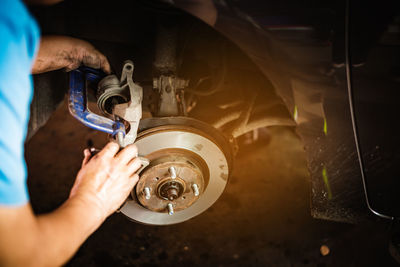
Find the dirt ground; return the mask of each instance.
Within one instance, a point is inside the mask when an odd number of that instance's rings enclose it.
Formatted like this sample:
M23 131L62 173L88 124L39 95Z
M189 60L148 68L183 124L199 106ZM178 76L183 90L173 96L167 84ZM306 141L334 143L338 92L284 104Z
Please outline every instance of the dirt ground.
M310 187L304 152L300 141L291 129L273 128L270 132L270 139L242 148L237 157L234 170L224 194L212 207L202 214L186 222L170 226L147 226L132 222L121 214L114 214L88 239L66 266L249 266L396 266L388 251L389 226L372 222L360 225L353 225L317 220L310 217L309 196ZM82 151L87 145L88 140L92 140L95 146L100 148L106 141L106 135L83 126L69 115L65 102L53 115L50 120L26 145L26 155L29 173L28 183L34 210L39 213L50 212L66 199L82 160ZM321 245L327 245L331 251L323 257L320 252Z

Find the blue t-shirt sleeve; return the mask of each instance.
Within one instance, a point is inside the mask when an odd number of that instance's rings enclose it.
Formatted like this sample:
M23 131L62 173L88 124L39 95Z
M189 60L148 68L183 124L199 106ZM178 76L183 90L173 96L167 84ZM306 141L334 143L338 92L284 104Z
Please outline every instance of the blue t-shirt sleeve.
M32 96L33 89L32 78L30 74L33 60L39 44L39 30L36 23L20 0L2 0L0 3L0 205L22 205L27 203L29 199L26 182L27 176L27 170L24 158L24 142L26 134L29 117L29 108Z

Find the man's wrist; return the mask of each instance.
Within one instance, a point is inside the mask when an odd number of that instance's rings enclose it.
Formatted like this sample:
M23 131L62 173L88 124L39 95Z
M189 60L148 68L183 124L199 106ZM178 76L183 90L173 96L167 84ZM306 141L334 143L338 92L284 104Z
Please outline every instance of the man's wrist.
M84 197L78 194L76 194L68 199L63 205L67 209L73 210L73 214L82 218L90 225L89 230L91 232L95 231L104 221L107 217L106 213L99 203L96 200L89 197Z

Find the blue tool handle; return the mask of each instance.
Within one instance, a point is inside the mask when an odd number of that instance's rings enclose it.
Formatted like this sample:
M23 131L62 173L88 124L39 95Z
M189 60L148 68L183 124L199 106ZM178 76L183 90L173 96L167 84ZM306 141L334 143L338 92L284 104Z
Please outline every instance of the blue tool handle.
M81 67L77 69L70 72L69 104L69 110L72 115L82 123L87 126L96 130L102 131L115 136L118 132L122 132L125 137L125 125L121 122L112 120L103 116L98 115L89 111L87 107L86 85L86 81L90 81L96 83L97 83L106 75L101 71L97 70L87 67Z

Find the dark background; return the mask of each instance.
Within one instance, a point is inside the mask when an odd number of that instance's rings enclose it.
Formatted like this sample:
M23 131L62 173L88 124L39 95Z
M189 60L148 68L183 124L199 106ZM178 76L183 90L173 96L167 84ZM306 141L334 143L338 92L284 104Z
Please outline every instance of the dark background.
M114 214L87 240L68 264L68 266L267 266L396 266L395 261L389 256L388 245L390 230L388 225L372 222L355 225L313 219L310 214L310 180L306 164L305 155L301 142L292 130L284 128L272 128L264 138L252 146L244 146L238 155L233 174L222 196L212 207L202 214L186 222L170 226L146 226L129 221L123 214ZM50 211L55 208L66 199L82 160L82 151L91 139L96 147L101 147L107 140L106 135L83 126L68 113L66 102L55 112L46 126L37 133L26 146L26 153L29 175L28 181L33 209L40 213ZM320 245L327 245L330 249L330 254L324 257L320 253Z
M343 67L331 70L332 63L343 63L344 1L313 2L283 1L269 6L259 5L264 1L250 1L256 8L251 8L250 2L236 1L239 10L248 12L269 34L266 39L239 38L261 49L262 60L274 58L271 69L262 69L265 76L263 102L276 97L267 79L281 67L272 44L275 39L285 43L285 49L298 65L287 64L282 73L287 74L289 82L301 81L299 92L310 98L310 104L321 104L323 113L302 118L306 121L297 128L303 134L301 140L291 128L276 127L260 131L261 139L251 145L242 144L228 186L218 202L203 214L181 224L163 227L146 226L131 222L121 214L113 214L81 248L68 265L73 266L138 266L175 265L294 266L390 266L395 264L388 252L388 241L392 230L389 224L373 220L365 206L349 116L345 71ZM212 46L223 38L197 21L180 12L143 1L136 1L124 6L123 1L108 2L86 1L67 1L58 6L33 8L44 34L63 34L88 40L108 56L114 69L118 73L123 60L133 57L135 64L135 80L146 84L151 81L154 44L157 24L172 17L182 25L182 36L192 41L192 46L186 53L190 55L183 63L187 68L179 74L190 76L207 73L207 64L216 64L193 45L197 38L210 45L205 49L214 59L220 51ZM390 146L397 137L390 131L380 132L376 124L380 122L390 129L391 123L383 123L375 110L383 107L391 113L391 120L396 121L396 98L371 105L371 100L382 100L374 95L378 92L398 93L398 39L386 31L383 40L376 37L371 45L366 33L374 33L361 19L353 30L358 36L351 49L362 51L353 57L354 63L364 63L363 67L354 70L355 91L358 95L357 102L365 104L359 113L360 122L376 132L363 130L362 141L372 149L366 149L366 156L373 155L368 172L378 178L373 186L374 205L387 212L399 209L397 203L390 200L399 196L394 190L387 191L387 184L393 189L399 189L379 179L385 171L396 173L394 156L398 151ZM26 145L26 154L29 171L29 186L33 208L37 213L50 212L66 199L82 160L82 151L90 141L100 149L107 140L106 135L84 127L70 116L65 101L46 124ZM59 71L35 78L35 95L49 96L58 103L62 99L67 88L67 75ZM238 78L260 72L244 55L235 52L230 77ZM244 28L236 28L236 20L220 11L220 23L216 28L250 36L253 32ZM310 208L314 216L340 220L351 220L361 214L370 219L357 224L345 224L313 219L310 214ZM321 176L321 163L327 166L333 198L329 200L326 187ZM375 13L382 14L382 9L365 6L357 14L370 18ZM390 154L385 154L377 150L374 137L380 137ZM319 251L321 244L330 247L330 255L322 256ZM41 101L36 107L44 108L48 114L57 105L45 106ZM307 114L308 102L299 107L300 116ZM323 120L328 120L328 134L323 133ZM193 113L206 117L205 108ZM178 44L181 52L186 42L185 38ZM259 55L248 49L246 55ZM383 162L392 163L390 169ZM232 83L242 85L233 78ZM278 92L283 88L273 88Z

